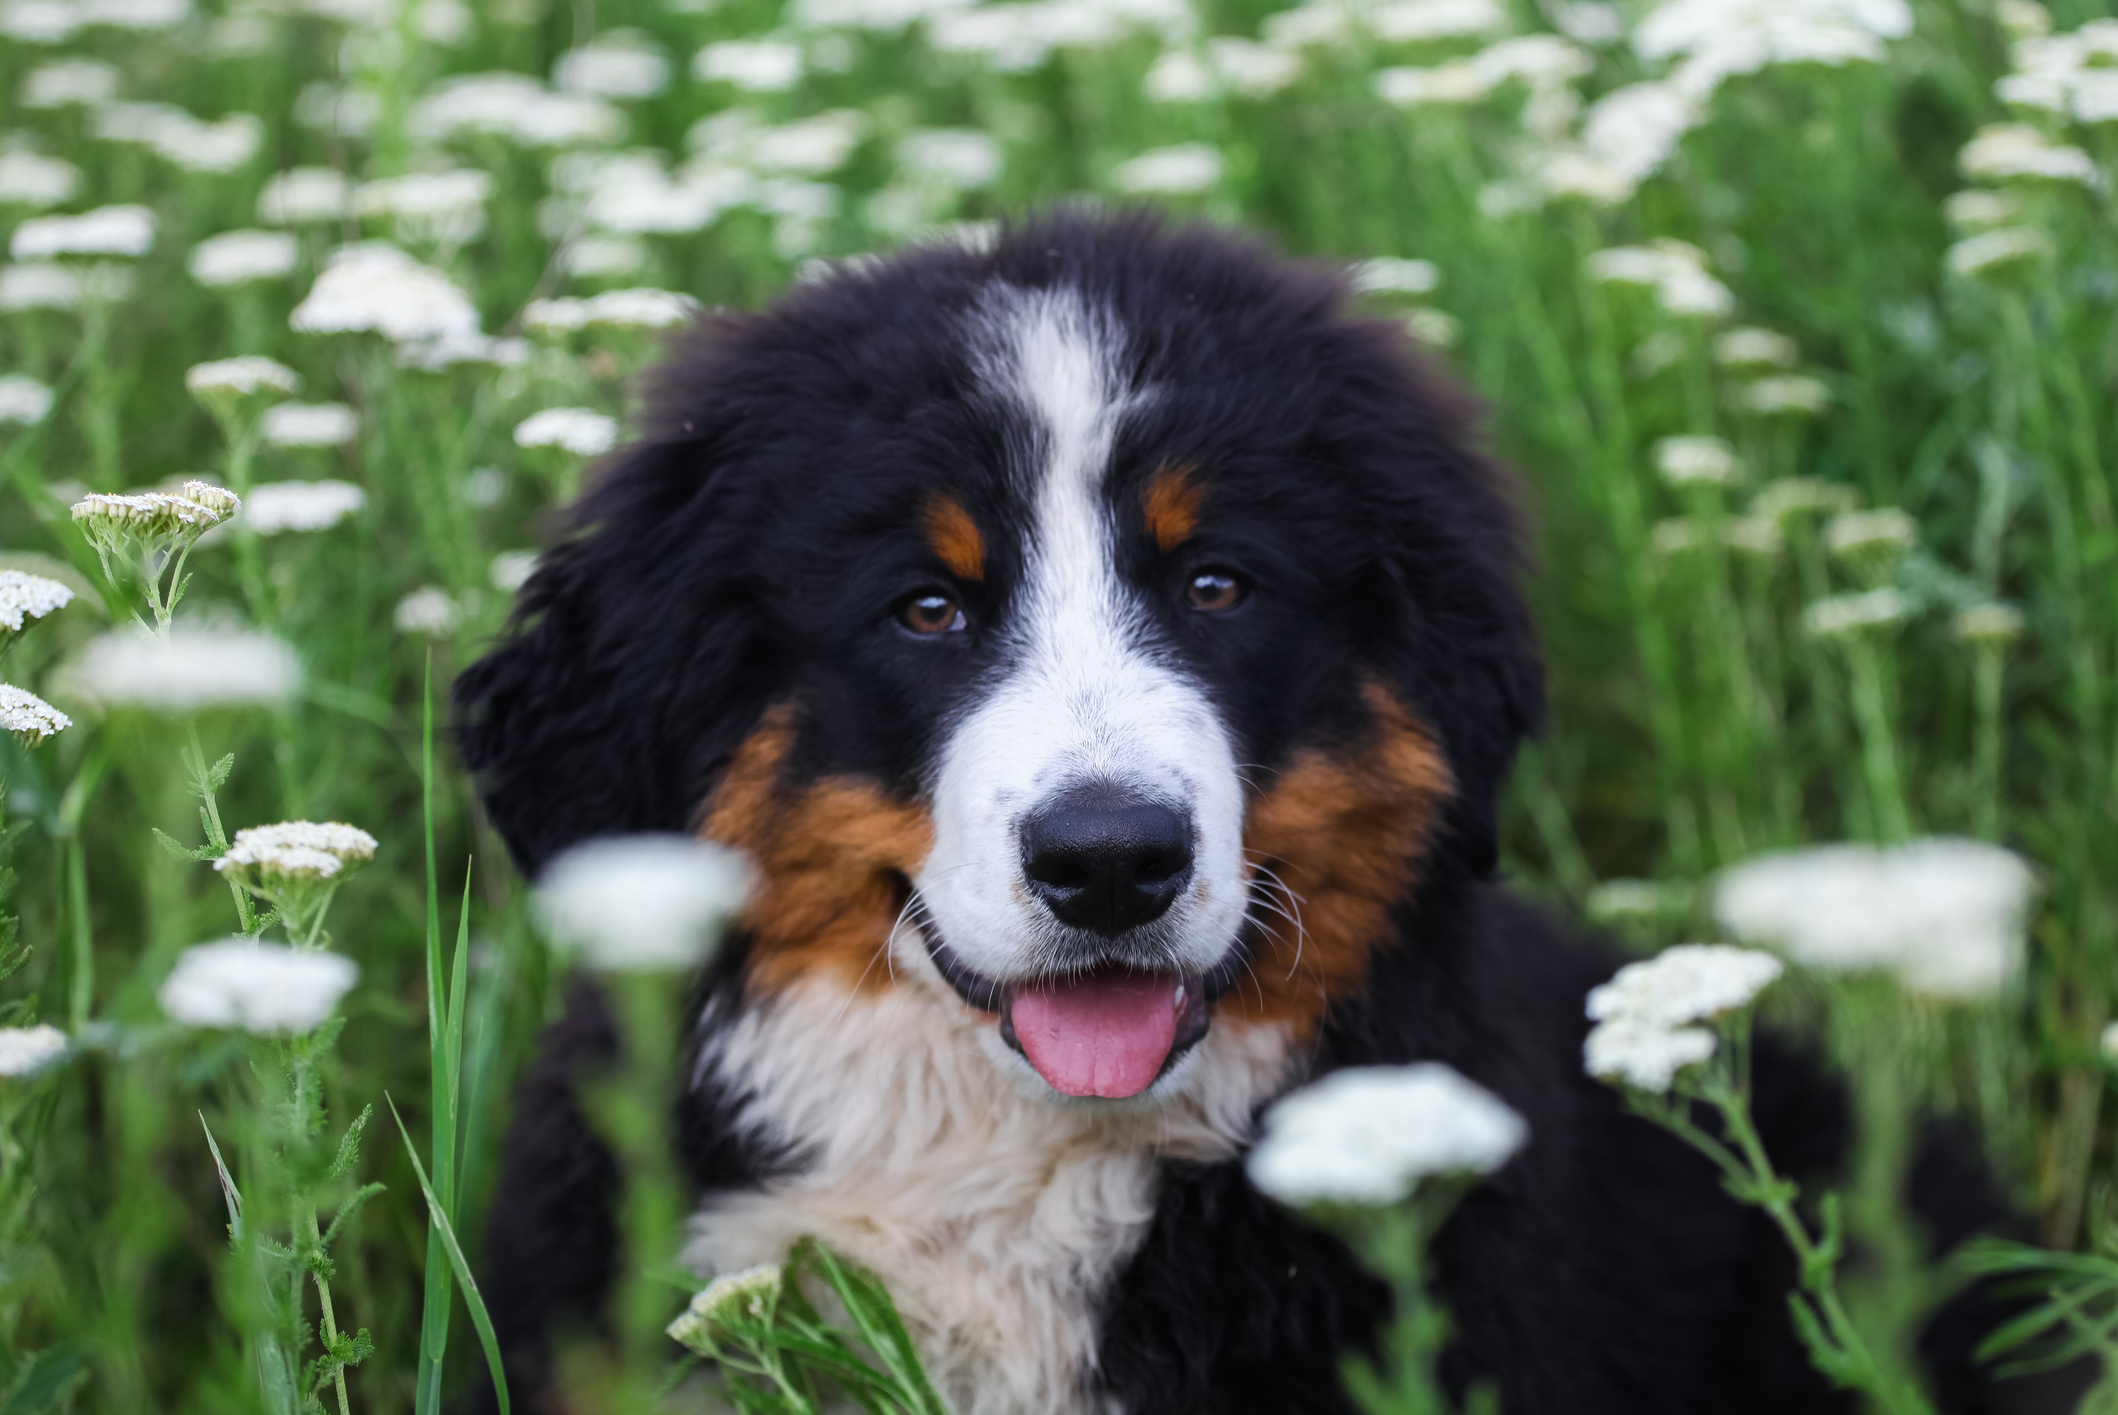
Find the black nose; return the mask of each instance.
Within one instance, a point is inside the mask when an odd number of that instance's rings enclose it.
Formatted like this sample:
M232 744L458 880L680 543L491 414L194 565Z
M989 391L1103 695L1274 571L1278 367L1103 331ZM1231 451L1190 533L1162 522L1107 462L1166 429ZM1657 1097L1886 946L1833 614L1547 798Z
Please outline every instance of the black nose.
M1188 815L1168 807L1099 790L1069 794L1027 818L1021 830L1028 887L1061 922L1114 937L1162 916L1189 882L1193 864L1192 831Z

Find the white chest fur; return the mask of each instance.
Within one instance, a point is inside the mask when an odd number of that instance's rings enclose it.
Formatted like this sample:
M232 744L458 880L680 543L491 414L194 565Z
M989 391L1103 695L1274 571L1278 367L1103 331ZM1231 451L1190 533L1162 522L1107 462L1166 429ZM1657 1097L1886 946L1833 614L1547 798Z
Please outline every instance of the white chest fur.
M1101 1295L1142 1239L1154 1209L1159 1158L1216 1159L1235 1153L1249 1132L1253 1107L1282 1082L1290 1049L1285 1029L1218 1024L1148 1097L1132 1103L1068 1103L1051 1093L998 1043L995 1027L928 978L901 974L894 986L857 998L822 980L798 986L733 1018L711 1018L713 1038L699 1063L733 1091L751 1093L738 1123L758 1140L789 1146L807 1159L800 1173L753 1190L712 1197L693 1217L686 1259L704 1275L777 1260L807 1234L882 1274L914 1333L936 1381L960 1415L1040 1415L1089 1410Z

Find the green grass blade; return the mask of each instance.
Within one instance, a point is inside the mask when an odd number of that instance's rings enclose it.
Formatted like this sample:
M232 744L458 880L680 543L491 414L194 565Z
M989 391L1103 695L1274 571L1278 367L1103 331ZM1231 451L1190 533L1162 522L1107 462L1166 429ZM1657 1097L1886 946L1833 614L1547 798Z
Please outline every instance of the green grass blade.
M448 1006L441 952L434 802L434 733L430 654L423 689L421 776L427 894L425 937L432 1100L432 1147L446 1199L453 1203L455 1094L447 1043L446 1011ZM437 1227L429 1232L424 1278L424 1294L415 1393L415 1415L441 1415L441 1384L451 1308L452 1267Z
M465 1017L468 994L469 911L471 901L472 863L467 861L450 981L443 1046L447 1068L448 1131L451 1141L443 1199L452 1223L459 1217L462 1162L461 1143L464 1131L461 1109L464 1092L462 1066L465 1037ZM437 1150L436 1169L441 1170L444 1164Z
M433 1237L437 1236L443 1245L456 1280L461 1286L468 1311L486 1358L501 1415L510 1415L509 1395L496 1337L483 1300L448 1217L443 1211L402 1120L391 1100L386 1095L428 1207Z

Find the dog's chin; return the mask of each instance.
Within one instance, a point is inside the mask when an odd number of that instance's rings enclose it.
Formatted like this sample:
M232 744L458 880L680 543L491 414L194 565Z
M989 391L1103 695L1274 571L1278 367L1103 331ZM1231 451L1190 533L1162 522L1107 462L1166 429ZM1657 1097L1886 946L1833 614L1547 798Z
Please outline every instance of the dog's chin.
M929 919L918 921L918 934L940 978L973 1008L995 1016L997 1036L1055 1096L1102 1104L1150 1098L1211 1030L1213 1004L1232 987L1244 963L1249 937L1247 924L1212 969L1192 973L1103 962L1082 970L1020 980L993 979L970 968Z

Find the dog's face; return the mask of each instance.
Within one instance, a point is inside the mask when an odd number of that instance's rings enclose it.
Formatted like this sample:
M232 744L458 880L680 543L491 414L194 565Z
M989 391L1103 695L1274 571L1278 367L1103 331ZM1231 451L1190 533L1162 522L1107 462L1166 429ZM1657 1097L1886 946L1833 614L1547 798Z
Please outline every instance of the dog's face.
M1463 413L1430 391L1394 331L1341 318L1334 284L1220 237L1065 219L1006 237L994 253L926 252L798 292L770 315L726 320L663 372L654 433L583 502L580 535L554 552L531 585L517 638L465 677L466 746L499 824L529 865L574 838L614 830L694 828L753 852L764 881L746 922L746 985L765 993L820 974L848 989L927 985L987 1018L980 1045L1047 1095L1115 1099L1182 1089L1188 1056L1211 1028L1269 1021L1307 1030L1359 982L1425 873L1482 870L1490 857L1492 798L1514 740L1537 713L1536 667L1512 585L1510 526L1490 469L1463 445Z

